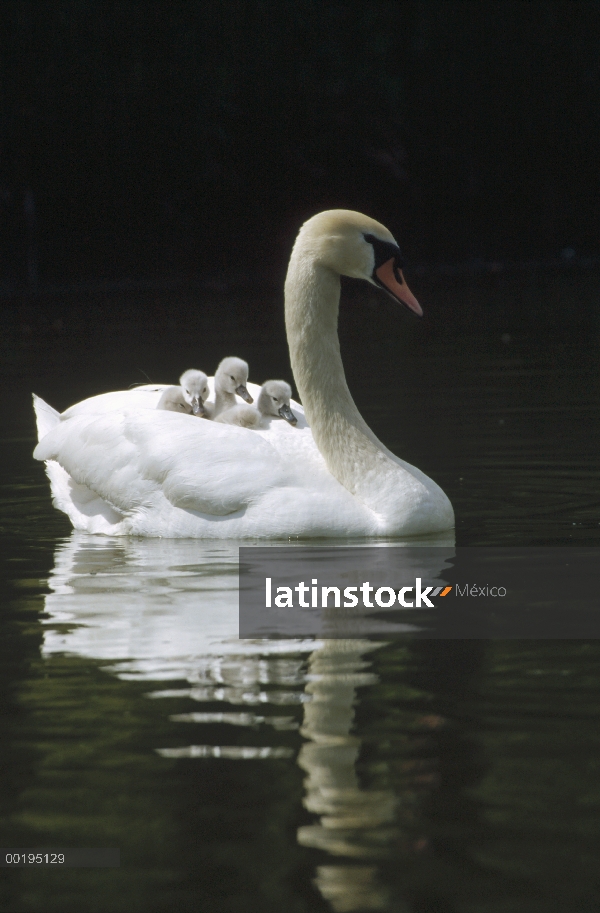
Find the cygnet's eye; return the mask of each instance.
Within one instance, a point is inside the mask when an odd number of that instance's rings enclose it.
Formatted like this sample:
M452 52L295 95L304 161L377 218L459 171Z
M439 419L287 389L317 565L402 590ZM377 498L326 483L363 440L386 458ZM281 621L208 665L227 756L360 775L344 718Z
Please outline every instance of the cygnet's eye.
M272 397L273 401L276 403L278 402L278 398L274 397Z
M189 395L190 395L190 392L187 388L185 392Z
M235 378L232 376L230 376L230 379L235 382Z

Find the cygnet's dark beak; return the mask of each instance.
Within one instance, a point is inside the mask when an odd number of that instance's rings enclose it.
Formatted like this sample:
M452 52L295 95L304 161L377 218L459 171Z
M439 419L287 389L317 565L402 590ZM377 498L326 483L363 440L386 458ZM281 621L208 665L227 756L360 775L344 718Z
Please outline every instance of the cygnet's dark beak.
M201 399L194 397L192 400L192 411L195 416L202 417L206 417L206 411L204 407Z
M241 384L236 388L235 393L245 400L245 402L249 403L253 403L253 399L249 392L244 384Z
M292 425L296 425L298 420L287 404L285 404L280 407L278 411L279 415L287 421Z

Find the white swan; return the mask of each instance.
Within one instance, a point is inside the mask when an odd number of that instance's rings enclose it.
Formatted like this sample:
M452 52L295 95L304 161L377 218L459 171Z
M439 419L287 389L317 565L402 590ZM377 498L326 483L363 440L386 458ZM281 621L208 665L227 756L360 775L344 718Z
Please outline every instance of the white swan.
M246 403L253 403L253 398L248 391L247 386L249 370L248 364L240 358L234 357L227 357L221 361L215 373L214 381L215 399L214 403L207 403L205 407L209 418L215 419L220 414L236 406L237 402L236 395L241 397Z
M265 419L276 418L283 418L293 425L297 425L297 419L291 410L290 405L292 391L290 386L285 381L277 380L265 381L261 388L256 407L245 405L238 405L226 410L216 418L217 422L248 428L268 427L265 423Z
M318 214L302 226L292 253L285 288L286 327L294 377L306 411L292 403L299 420L297 429L284 422L272 422L269 429L255 431L213 422L191 422L181 415L153 410L162 388L112 394L112 412L106 394L76 405L61 417L39 399L35 399L40 441L33 456L47 462L55 504L69 515L75 527L89 531L120 535L214 538L420 535L452 528L454 520L451 504L441 488L422 472L394 455L378 440L359 414L346 384L336 332L341 275L364 279L387 290L395 299L420 314L420 308L402 277L399 248L386 227L359 213L341 210ZM152 405L147 410L137 404L144 395Z
M180 376L180 385L167 388L162 394L156 407L157 409L189 414L201 417L205 417L204 401L209 395L208 379L204 372L193 369L189 369Z

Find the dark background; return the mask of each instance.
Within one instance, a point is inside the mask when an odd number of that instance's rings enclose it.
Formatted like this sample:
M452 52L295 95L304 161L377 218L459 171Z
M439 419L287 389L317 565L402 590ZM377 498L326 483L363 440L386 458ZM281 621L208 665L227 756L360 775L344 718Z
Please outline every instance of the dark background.
M7 570L0 635L0 684L5 684L0 725L0 824L6 845L121 846L126 863L103 878L78 869L63 880L20 870L0 893L0 910L105 910L308 911L326 908L313 883L315 867L333 858L296 845L296 828L314 819L301 805L303 772L285 761L165 761L152 748L194 744L293 744L297 734L209 724L174 723L167 714L198 709L186 698L149 701L147 681L118 678L105 659L40 654L47 582L71 545L69 520L52 506L43 466L32 459L35 435L30 391L62 410L85 397L142 382L172 383L192 365L212 373L223 355L247 358L253 381L290 376L282 314L282 284L291 245L302 220L325 207L349 206L382 219L405 249L410 284L425 309L424 320L411 319L367 283L345 283L339 331L349 388L368 424L388 447L438 481L456 508L458 546L597 546L600 535L600 254L598 246L600 4L561 2L204 1L3 0L0 4L0 495L0 554ZM357 770L362 789L393 790L409 843L398 842L380 870L399 907L428 913L478 908L587 913L598 910L598 649L592 642L422 642L409 647L399 643L372 654L376 684L358 689L354 734L362 744ZM125 603L131 588L149 585L135 556L149 543L107 541L72 559L90 594L112 579ZM342 689L355 674L344 664Z
M100 2L96 0L4 1L0 6L2 87L0 123L1 290L5 296L88 280L159 280L174 276L281 283L292 240L301 221L322 208L345 207L364 211L390 226L413 265L463 264L494 271L524 260L589 265L598 255L600 48L600 4L583 2L418 2L278 0Z

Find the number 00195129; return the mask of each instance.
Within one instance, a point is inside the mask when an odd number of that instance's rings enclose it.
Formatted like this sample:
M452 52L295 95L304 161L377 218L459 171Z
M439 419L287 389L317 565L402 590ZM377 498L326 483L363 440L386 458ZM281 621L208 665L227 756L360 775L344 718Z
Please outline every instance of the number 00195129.
M19 865L28 864L33 865L64 864L65 860L64 854L60 853L7 853L5 857L5 863L8 865Z

